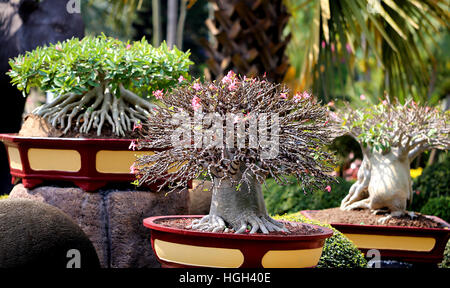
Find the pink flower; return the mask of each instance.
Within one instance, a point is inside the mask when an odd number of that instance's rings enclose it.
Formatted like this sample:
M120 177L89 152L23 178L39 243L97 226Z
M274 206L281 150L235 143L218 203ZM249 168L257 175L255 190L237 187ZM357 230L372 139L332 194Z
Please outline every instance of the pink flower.
M134 162L130 167L130 173L132 174L136 174L138 171L134 165Z
M62 50L61 46L57 45L56 44L55 49L58 51L62 51Z
M349 54L350 54L354 51L352 51L352 48L350 44L351 43L346 43L346 49Z
M197 91L201 90L202 89L201 85L197 82L193 84L192 88Z
M295 101L296 102L300 101L302 98L302 94L298 92L299 93L296 93L293 97L293 98Z
M383 100L382 103L383 105L387 105L388 104L387 100Z
M228 87L228 90L231 91L235 90L239 87L236 85L236 81L234 81L230 83Z
M324 124L325 127L329 122L329 120L326 120Z
M199 97L195 96L194 96L192 100L192 106L195 112L197 110L201 107L201 99Z
M231 70L230 70L225 77L222 78L221 82L225 84L230 84L234 81L235 75L235 73Z
M364 101L365 99L366 101L366 96L363 94L360 95L360 100Z
M285 99L287 99L287 93L280 93L280 98Z
M305 92L302 93L302 98L305 99L309 99L311 97L311 93L310 95L309 93L305 91Z
M334 101L329 101L331 102L328 102L327 106L332 107L336 106L335 105Z
M326 46L326 42L322 40L321 45L321 46L323 50Z
M178 79L179 84L180 83L186 80L181 74L179 78Z
M129 149L133 150L134 151L137 146L135 141L133 140L132 140L128 148Z
M329 185L325 187L325 190L328 190L326 191L331 192L331 185L330 187Z
M135 129L141 130L142 129L142 125L139 120L138 122L134 124L133 131L137 130Z
M128 50L132 47L131 46L129 43L126 47L127 51Z
M331 43L330 48L331 46L331 51L334 52L335 51L335 47L334 43Z
M164 95L163 90L155 90L157 91L153 91L153 95L156 99L161 100L162 100L163 96Z
M215 85L211 84L207 87L211 90L216 91L217 89L217 87Z

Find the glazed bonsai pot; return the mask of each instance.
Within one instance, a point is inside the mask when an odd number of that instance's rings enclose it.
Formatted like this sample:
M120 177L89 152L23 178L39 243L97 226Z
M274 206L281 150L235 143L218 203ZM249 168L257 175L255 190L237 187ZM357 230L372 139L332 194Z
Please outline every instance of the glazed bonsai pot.
M151 244L156 257L163 267L203 267L226 268L294 268L312 267L316 266L320 258L325 240L333 234L331 229L303 223L298 224L310 226L319 231L309 235L281 235L216 233L176 228L160 224L163 220L186 218L199 218L203 216L194 216L176 215L174 216L157 216L144 219L143 225L151 230Z
M10 170L14 184L19 177L26 188L32 188L46 181L64 181L71 182L86 191L94 191L110 183L124 182L129 183L135 180L135 175L131 173L130 167L136 159L136 155L154 153L149 150L133 151L128 149L132 139L104 139L35 137L22 137L15 134L0 134L0 139L5 144L10 166ZM157 183L149 189L156 189Z
M363 225L340 223L330 223L330 225L341 232L347 237L366 255L368 250L377 249L380 253L381 259L393 259L406 262L421 264L438 264L443 260L443 256L446 244L450 237L450 224L435 216L425 216L437 222L441 223L444 228L425 228L398 226ZM301 214L310 219L314 219L314 213L316 210L301 211Z

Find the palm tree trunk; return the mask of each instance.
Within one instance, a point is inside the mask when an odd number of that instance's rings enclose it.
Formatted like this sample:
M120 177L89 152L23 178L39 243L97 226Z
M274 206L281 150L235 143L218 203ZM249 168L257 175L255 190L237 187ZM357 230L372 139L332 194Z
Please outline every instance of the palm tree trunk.
M153 33L152 42L154 47L158 47L160 45L161 39L161 35L160 30L161 32L160 17L160 1L158 0L152 0L152 17Z
M167 35L166 39L168 47L171 48L175 44L176 38L177 21L178 7L178 0L168 0L168 12L167 31Z

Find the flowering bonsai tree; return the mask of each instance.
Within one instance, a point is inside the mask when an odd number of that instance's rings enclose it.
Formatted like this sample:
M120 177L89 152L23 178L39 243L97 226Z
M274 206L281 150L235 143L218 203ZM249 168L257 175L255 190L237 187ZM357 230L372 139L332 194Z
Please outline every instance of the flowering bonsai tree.
M350 109L342 115L342 125L345 130L359 141L363 154L363 160L359 170L357 182L351 187L347 196L342 200L341 209L346 210L359 209L363 208L372 210L376 213L381 212L390 212L386 217L382 217L379 221L384 223L393 216L400 216L406 214L407 200L412 201L412 186L410 174L410 164L413 159L422 152L430 148L448 149L450 144L449 134L450 130L449 121L449 113L440 111L435 108L423 107L410 100L402 105L396 100L392 103L387 97L381 104L359 110ZM414 213L409 212L410 217L414 217Z
M164 179L161 188L168 184L174 188L186 186L188 181L201 175L212 180L212 201L209 214L201 219L193 222L192 228L214 232L231 230L237 233L242 233L249 229L249 233L279 231L286 231L285 226L268 216L260 186L267 176L272 176L281 185L288 184L287 175L293 175L307 187L311 189L330 189L328 183L333 180L329 172L333 171L333 155L322 148L331 141L334 128L328 123L326 110L314 101L310 94L305 92L290 96L287 87L271 83L264 79L240 77L231 72L219 81L203 84L196 80L192 85L174 89L171 93L161 94L161 104L156 110L155 116L144 123L141 131L143 138L136 143L137 148L145 147L162 150L152 155L139 156L132 169L139 183L153 183ZM176 172L166 173L169 169Z
M132 131L134 124L144 121L151 112L153 105L139 95L145 92L168 90L180 80L188 76L189 67L192 63L189 59L189 53L184 53L174 48L169 50L164 42L159 48L152 47L145 39L132 43L126 43L103 35L96 37L86 37L81 40L75 38L59 43L37 48L10 61L11 69L8 73L13 82L24 94L28 93L31 87L39 87L42 91L55 93L57 97L51 102L37 108L33 113L47 120L54 127L61 130L65 134L71 130L75 130L82 134L86 134L95 129L97 136L105 134L104 127L108 125L114 136L125 136L126 131Z

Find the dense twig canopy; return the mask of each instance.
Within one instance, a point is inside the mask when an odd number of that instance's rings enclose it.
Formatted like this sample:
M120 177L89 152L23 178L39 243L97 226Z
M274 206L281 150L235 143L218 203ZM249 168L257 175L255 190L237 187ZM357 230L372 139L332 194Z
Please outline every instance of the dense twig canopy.
M395 98L392 103L387 96L380 104L359 110L349 108L347 112L342 115L342 124L345 130L358 139L362 147L387 152L392 147L400 148L411 160L421 152L431 148L448 149L450 145L450 125L449 112L443 112L438 109L419 105L411 100L406 101L405 104L401 104Z
M143 124L142 137L136 144L138 148L163 149L152 155L139 157L133 168L140 183L152 183L164 177L165 182L160 188L170 183L175 187L185 186L188 180L198 177L202 174L211 178L232 179L237 169L244 171L243 175L252 175L262 184L268 174L282 185L288 183L286 175L295 175L308 189L322 188L333 179L329 174L333 169L333 155L322 148L332 140L334 127L328 123L326 109L322 107L306 92L291 96L287 87L269 82L264 78L241 78L231 72L220 80L203 84L197 81L192 85L174 89L172 93L162 96L161 105L155 109L155 115ZM237 131L237 136L231 136L230 131ZM179 137L183 132L186 137L179 141ZM167 173L168 169L179 170L173 173ZM244 176L237 185L246 180ZM257 134L255 128L258 123Z

